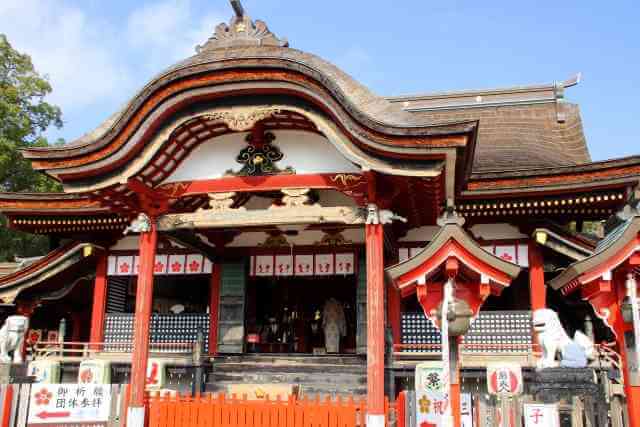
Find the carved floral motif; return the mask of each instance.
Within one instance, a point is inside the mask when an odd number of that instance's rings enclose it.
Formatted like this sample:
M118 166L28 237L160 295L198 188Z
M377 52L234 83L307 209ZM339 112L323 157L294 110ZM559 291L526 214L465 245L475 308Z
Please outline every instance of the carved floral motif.
M241 132L251 130L257 122L267 119L280 112L280 109L276 108L251 108L249 109L237 109L226 111L218 111L206 115L204 119L211 121L221 121L227 125L231 130Z
M196 53L205 53L212 50L240 46L264 46L289 47L288 41L277 37L270 31L265 22L258 20L254 21L245 13L239 14L237 9L236 14L228 25L224 23L219 24L215 29L214 33L205 44L196 47Z

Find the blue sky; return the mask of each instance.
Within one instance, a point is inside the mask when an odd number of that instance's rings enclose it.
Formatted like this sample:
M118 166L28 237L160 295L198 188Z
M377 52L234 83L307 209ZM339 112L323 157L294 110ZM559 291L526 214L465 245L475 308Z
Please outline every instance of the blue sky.
M381 95L393 95L463 89L504 87L565 80L577 72L583 72L583 83L567 91L567 99L580 105L589 147L594 160L640 154L640 141L635 128L640 112L640 1L552 1L518 2L511 1L345 0L300 1L290 0L244 0L243 4L252 17L265 20L277 35L287 37L292 47L314 53L334 63ZM0 0L0 32L6 32L16 48L31 54L39 71L48 75L55 89L50 100L63 107L64 129L49 131L49 137L71 140L91 130L124 105L132 95L162 69L192 54L194 45L204 42L218 22L228 20L232 13L227 0L100 1L94 0Z

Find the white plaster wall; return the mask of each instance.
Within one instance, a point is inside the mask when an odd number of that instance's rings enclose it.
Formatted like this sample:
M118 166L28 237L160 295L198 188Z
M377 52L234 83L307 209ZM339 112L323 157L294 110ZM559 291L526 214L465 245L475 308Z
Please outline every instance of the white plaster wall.
M527 238L528 236L520 232L518 228L512 225L505 223L495 223L493 224L477 224L470 228L470 230L474 237L478 239L491 240L497 240L520 239Z
M290 166L299 174L346 172L357 173L361 170L348 160L324 137L318 134L301 131L285 130L274 132L276 138L273 144L279 148L284 155L283 159L278 162L278 167L282 169ZM229 169L238 170L243 166L235 160L241 149L246 146L245 138L247 133L237 133L218 137L205 142L198 146L189 156L164 182L173 182L222 178Z

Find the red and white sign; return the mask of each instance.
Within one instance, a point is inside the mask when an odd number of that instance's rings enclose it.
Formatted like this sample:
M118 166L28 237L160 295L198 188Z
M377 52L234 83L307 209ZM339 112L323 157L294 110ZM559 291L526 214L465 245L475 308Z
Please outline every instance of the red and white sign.
M337 253L335 256L335 275L349 275L354 274L355 266L355 255L352 253Z
M154 275L174 275L211 274L212 270L212 262L200 254L179 254L165 255L161 254L155 256L154 269ZM108 276L131 276L139 274L140 265L138 256L130 255L113 255L108 257Z
M504 260L525 268L529 267L528 252L528 248L527 244L515 244L499 244L483 246L483 249Z
M524 411L525 427L559 427L560 425L559 414L557 405L551 404L524 404Z
M295 255L295 270L294 274L297 276L314 276L314 255Z
M461 427L474 427L473 412L472 395L469 393L461 393L460 398L461 418L460 416Z
M317 276L332 275L335 273L334 266L334 254L315 254L315 273Z
M444 427L444 415L449 403L449 393L445 388L444 373L440 362L424 362L416 365L415 378L416 404L416 425L420 427Z
M263 256L255 256L255 276L274 276L275 257L272 255L265 255Z
M259 255L251 256L250 263L250 271L251 276L263 277L284 276L318 276L341 275L353 275L356 271L356 257L354 252L342 252L340 253L300 254L293 255L289 254L275 255Z
M293 255L277 255L275 258L275 276L292 276L294 272L293 271L294 267L293 266Z
M109 420L111 405L111 392L110 385L86 384L37 384L31 387L29 408L27 425L40 425L44 424L53 425L79 424L106 425Z
M497 364L489 364L487 367L487 383L488 391L490 394L504 397L513 396L521 394L523 390L522 373L521 366L517 364L507 363L501 363Z

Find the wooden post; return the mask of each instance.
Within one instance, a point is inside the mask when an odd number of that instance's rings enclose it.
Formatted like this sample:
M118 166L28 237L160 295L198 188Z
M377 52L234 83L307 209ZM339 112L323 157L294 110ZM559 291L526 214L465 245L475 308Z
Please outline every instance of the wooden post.
M367 427L384 427L385 423L384 408L384 359L385 351L384 328L384 285L383 236L383 226L379 224L367 224L365 227L366 241L367 275L367 423Z
M461 337L450 337L450 357L451 363L450 367L451 369L450 376L451 374L450 395L451 408L454 424L456 427L461 426L461 392L460 373L459 352Z
M539 246L535 241L530 241L528 249L529 258L530 288L530 300L531 310L534 311L540 309L546 308L546 288L544 274L544 266L542 253Z
M396 345L401 343L401 299L400 292L390 283L387 290L388 299L387 297L388 313L388 323L391 328L393 339L393 344Z
M137 285L134 330L134 344L132 357L131 380L131 392L127 417L127 427L143 427L145 423L144 396L149 347L149 337L150 321L152 306L155 258L157 242L157 232L155 219L151 219L151 231L140 233L139 256L139 271L137 279Z
M99 256L96 268L96 274L94 288L91 323L90 338L90 343L100 343L103 341L104 333L104 323L106 306L107 288L107 265L108 255L105 253Z
M624 332L618 338L619 345L620 349L624 380L624 389L629 421L629 427L640 427L640 386L631 384L633 381L630 374L628 356L626 348L626 341L624 337Z
M209 354L213 355L217 354L218 326L220 293L221 281L221 265L216 263L212 264L212 272L210 282L210 304L209 311L210 315L209 330Z

